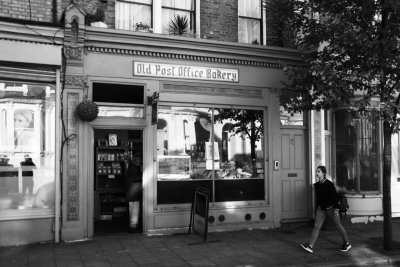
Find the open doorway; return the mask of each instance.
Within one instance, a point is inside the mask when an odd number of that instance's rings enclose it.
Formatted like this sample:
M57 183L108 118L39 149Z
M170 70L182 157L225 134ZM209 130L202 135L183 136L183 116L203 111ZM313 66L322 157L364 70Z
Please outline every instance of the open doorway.
M95 129L94 132L94 201L94 235L102 235L125 232L142 232L142 213L143 209L142 198L142 184L143 142L143 130L107 129Z

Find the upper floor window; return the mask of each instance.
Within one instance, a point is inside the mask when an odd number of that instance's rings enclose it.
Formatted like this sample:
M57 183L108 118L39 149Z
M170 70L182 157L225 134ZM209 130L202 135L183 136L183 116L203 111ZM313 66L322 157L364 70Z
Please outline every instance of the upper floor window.
M152 0L117 0L115 9L116 25L116 29L127 30L136 30L147 29L152 28Z
M195 20L195 5L194 0L162 0L162 34L169 34L169 26L171 21L178 15L187 19L189 28L190 31L196 28L194 24Z
M238 5L239 20L238 18L239 26L238 24L239 32L238 41L242 43L246 43L259 44L261 43L261 28L262 16L261 0L239 0Z

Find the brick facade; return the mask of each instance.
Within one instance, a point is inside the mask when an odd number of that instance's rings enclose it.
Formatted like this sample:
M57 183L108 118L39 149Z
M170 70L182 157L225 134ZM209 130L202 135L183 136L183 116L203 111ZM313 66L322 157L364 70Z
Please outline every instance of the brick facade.
M224 41L234 42L238 41L238 0L222 0L218 1L210 0L200 0L200 34L201 38ZM1 9L0 10L0 17L4 17L16 19L53 23L53 0L0 0ZM266 33L267 45L274 46L292 47L292 34L284 26L273 20L268 8L267 2L266 11L267 24ZM97 9L104 9L104 21L110 29L115 28L115 0L74 0L78 4L90 15L95 14ZM71 0L56 0L57 4L57 23L60 22L62 14L66 7L70 4Z
M217 40L234 42L238 42L238 0L222 0L218 1L208 0L200 0L200 28L201 26L200 33L201 38L204 38Z

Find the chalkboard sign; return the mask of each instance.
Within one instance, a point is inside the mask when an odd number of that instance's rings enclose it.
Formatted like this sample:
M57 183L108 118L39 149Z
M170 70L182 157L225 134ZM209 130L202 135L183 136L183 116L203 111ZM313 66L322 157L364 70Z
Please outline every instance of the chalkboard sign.
M206 241L208 229L208 221L209 203L209 199L210 191L204 187L194 186L193 198L192 202L191 215L189 229L189 233L193 232L204 236L204 241Z

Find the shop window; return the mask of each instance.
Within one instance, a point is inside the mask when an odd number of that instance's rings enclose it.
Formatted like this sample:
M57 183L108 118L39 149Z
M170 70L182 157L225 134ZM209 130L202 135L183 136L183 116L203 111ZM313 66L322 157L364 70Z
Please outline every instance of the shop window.
M238 4L239 16L239 20L238 18L239 24L238 26L239 30L239 42L244 43L257 44L261 44L261 21L262 23L261 14L262 16L261 0L239 0Z
M367 118L356 118L355 114L346 110L339 110L335 112L335 123L336 171L335 180L337 186L346 191L354 193L373 192L379 191L379 177L378 164L379 160L378 145L378 122Z
M194 0L162 0L162 26L163 24L162 33L165 34L169 34L169 25L172 19L173 20L175 16L179 15L187 18L190 26L190 31L195 29L194 21L195 23L195 5Z
M136 31L137 30L144 30L152 28L152 0L116 0L115 7L116 29Z
M93 101L97 103L99 107L99 117L115 117L138 118L145 118L144 92L144 87L140 85L110 84L112 83L93 83Z
M264 160L263 137L263 110L202 108L159 106L159 122L157 128L157 152L158 169L157 198L158 204L166 204L187 203L191 202L193 186L197 184L210 189L215 197L212 201L217 202L226 201L265 200L264 187ZM185 192L185 194L177 194L177 192Z
M0 214L7 216L14 216L18 217L18 213L23 214L34 214L41 211L54 209L54 201L55 193L54 189L55 167L55 87L51 85L4 83L0 83L0 108L1 112L0 121L1 130L0 137Z

